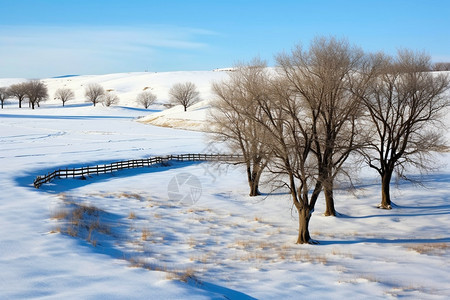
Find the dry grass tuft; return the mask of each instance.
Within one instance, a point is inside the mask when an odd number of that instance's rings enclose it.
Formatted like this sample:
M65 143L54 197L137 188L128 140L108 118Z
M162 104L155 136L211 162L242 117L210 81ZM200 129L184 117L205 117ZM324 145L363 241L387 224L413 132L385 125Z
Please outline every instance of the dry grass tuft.
M332 255L344 257L350 258L354 258L353 254L352 254L349 252L343 252L340 250L336 248L333 248L331 252Z
M61 220L66 219L69 213L66 209L58 209L52 212L51 211L50 218L53 219L57 220Z
M417 244L407 245L408 249L416 252L421 254L436 255L442 255L446 253L450 248L450 243L420 243L422 244Z
M130 267L136 268L140 268L144 267L144 263L141 260L141 259L133 257L129 257L131 258L126 259L129 263L130 261Z
M254 219L254 221L259 222L263 222L262 218L258 216L255 216Z
M166 279L171 280L178 280L184 282L188 282L189 280L193 280L197 282L198 282L198 280L195 276L195 270L192 268L188 268L184 270L175 271L171 271L167 272L166 277Z
M136 219L136 214L135 213L131 211L128 216L128 219Z
M142 196L136 193L130 193L122 192L117 195L119 198L134 199L141 201L143 199Z
M236 240L235 243L229 248L237 248L248 249L252 247L253 242L248 240Z
M77 227L75 226L71 226L69 225L66 231L67 234L73 237L77 237L78 236L78 232L79 232Z
M248 252L248 253L240 257L240 260L243 261L266 261L270 260L270 256L263 252L255 252L251 251L253 252Z
M189 237L187 240L187 244L188 244L190 248L195 248L198 243L196 239L193 237Z
M141 238L142 241L145 241L149 239L152 235L152 234L149 229L144 228L142 231Z

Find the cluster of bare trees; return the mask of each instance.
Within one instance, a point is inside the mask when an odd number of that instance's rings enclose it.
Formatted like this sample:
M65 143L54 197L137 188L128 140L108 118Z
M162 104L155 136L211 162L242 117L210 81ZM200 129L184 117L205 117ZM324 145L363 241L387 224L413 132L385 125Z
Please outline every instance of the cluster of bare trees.
M1 107L3 108L5 100L12 97L17 98L19 103L19 108L21 108L23 100L28 100L30 106L33 110L37 106L39 107L41 102L47 100L48 96L48 90L44 83L38 80L31 80L31 81L15 84L14 84L7 88L5 87L0 88L0 93Z
M186 82L184 83L177 83L172 86L169 91L170 102L174 105L182 105L185 112L188 107L196 103L200 100L196 85L191 82ZM85 87L85 96L88 101L93 103L94 107L98 103L103 103L103 105L108 106L119 103L119 97L114 93L110 91L106 91L99 83L92 83ZM146 109L151 105L154 104L157 99L156 95L150 91L144 90L136 96L136 103Z
M439 62L435 63L433 67L433 71L450 71L450 62Z
M443 94L449 88L449 79L446 75L427 72L432 67L429 55L403 50L394 58L383 54L368 54L344 40L318 37L314 40L307 50L298 45L292 52L278 55L276 67L269 69L264 62L257 60L237 66L228 79L212 87L216 95L211 126L215 140L223 141L233 150L239 150L245 159L251 196L258 195L259 180L264 169L288 189L299 217L299 230L297 243L311 243L308 225L320 193L324 192L326 204L326 215L335 215L333 191L337 176L346 178L351 182L355 174L346 162L350 156L360 158L379 173L382 184L380 208L391 209L389 187L394 171L403 177L405 169L409 164L425 170L431 166L429 159L433 152L442 150L445 145L439 130L439 118L444 109L450 106L450 99Z
M1 107L3 108L4 103L6 99L12 98L16 98L19 104L19 108L22 108L22 104L24 101L28 101L30 107L33 109L37 106L39 107L41 102L47 100L49 96L47 87L42 81L38 80L33 80L29 81L15 84L13 84L9 87L4 87L0 88L0 93ZM61 100L64 106L66 102L74 98L74 93L71 89L65 88L59 88L55 93L54 98Z

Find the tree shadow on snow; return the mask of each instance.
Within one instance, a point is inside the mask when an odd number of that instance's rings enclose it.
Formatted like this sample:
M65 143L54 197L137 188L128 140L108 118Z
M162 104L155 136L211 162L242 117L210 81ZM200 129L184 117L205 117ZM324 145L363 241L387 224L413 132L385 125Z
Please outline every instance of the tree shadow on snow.
M320 243L317 245L332 245L343 244L341 245L350 244L370 243L379 244L412 244L433 243L450 243L450 237L441 238L435 239L429 238L431 239L421 238L415 239L407 238L403 239L397 238L390 239L376 238L366 238L362 237L355 239L349 240L351 239L341 240L316 240Z
M258 299L253 297L252 297L244 293L221 286L206 282L199 282L195 280L190 280L189 279L188 284L197 288L217 294L221 296L225 299L234 299L251 300Z

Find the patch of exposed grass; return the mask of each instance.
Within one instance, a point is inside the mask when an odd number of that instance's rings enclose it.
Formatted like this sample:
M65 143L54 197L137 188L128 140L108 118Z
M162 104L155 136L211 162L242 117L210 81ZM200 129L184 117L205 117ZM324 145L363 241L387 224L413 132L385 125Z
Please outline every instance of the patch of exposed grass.
M111 233L109 226L101 223L101 216L104 212L96 207L89 205L79 204L72 202L65 202L66 206L56 210L51 213L51 218L58 221L58 223L55 228L50 232L55 233L60 233L83 239L90 243L95 247L97 244L97 240L94 236L100 233L109 235Z
M171 280L178 280L184 282L188 282L189 280L193 280L197 282L198 282L198 280L195 276L195 270L192 268L187 268L183 270L169 271L167 272L166 279Z
M450 243L421 243L419 244L413 244L405 246L410 250L421 254L434 255L443 255L450 250Z

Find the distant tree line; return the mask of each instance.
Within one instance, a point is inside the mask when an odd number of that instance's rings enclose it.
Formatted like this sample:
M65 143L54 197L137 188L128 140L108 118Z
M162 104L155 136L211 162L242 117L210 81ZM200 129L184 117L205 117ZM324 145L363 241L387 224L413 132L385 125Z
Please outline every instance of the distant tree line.
M435 63L433 67L433 71L450 71L450 62L439 62Z
M291 52L277 55L275 68L267 68L266 63L258 59L237 65L228 79L213 85L215 95L210 126L213 140L226 143L232 151L241 153L245 159L250 196L259 195L260 178L263 172L269 173L273 181L288 189L299 219L299 226L297 243L313 243L308 228L310 220L320 193L324 192L326 207L325 215L336 216L334 192L336 178L346 178L350 184L354 179L356 172L347 161L351 156L365 163L379 174L381 181L381 199L380 208L391 209L390 184L394 173L406 179L405 169L410 165L425 171L433 166L433 154L447 149L439 124L444 110L450 106L450 99L445 93L449 87L449 79L446 74L429 72L433 67L429 56L423 53L401 49L395 57L380 53L367 53L345 40L317 37L307 49L298 44Z
M22 108L22 103L27 100L32 110L42 102L49 98L47 86L41 81L35 80L30 81L14 84L9 87L0 87L0 96L1 108L3 109L5 101L10 98L15 98L18 100L19 108ZM195 84L191 82L176 83L169 89L169 98L171 105L182 105L185 111L192 105L200 101L199 93ZM106 92L102 85L95 83L91 83L86 86L84 95L88 102L91 102L95 107L99 102L108 107L112 105L118 104L120 100L117 94L108 89ZM146 109L151 105L155 103L157 96L149 90L145 90L138 94L135 101L137 105L142 106ZM54 99L61 100L63 107L69 101L75 98L73 90L66 88L58 88L54 95Z

